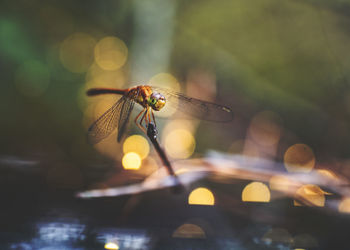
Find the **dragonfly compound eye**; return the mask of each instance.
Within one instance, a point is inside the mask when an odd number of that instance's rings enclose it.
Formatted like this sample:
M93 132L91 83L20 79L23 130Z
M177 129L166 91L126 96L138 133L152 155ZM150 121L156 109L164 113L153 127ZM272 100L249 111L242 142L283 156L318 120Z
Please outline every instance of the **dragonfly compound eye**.
M153 93L151 97L150 103L151 105L154 110L158 111L163 108L166 102L165 97L162 95L158 93Z

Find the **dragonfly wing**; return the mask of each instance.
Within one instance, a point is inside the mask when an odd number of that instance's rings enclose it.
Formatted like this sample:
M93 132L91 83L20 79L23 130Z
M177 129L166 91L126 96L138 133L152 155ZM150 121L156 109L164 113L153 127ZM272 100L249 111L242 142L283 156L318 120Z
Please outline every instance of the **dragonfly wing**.
M126 98L128 99L124 102L122 107L121 110L120 118L118 124L118 135L117 139L119 143L120 142L122 137L124 134L126 130L130 116L131 113L133 109L135 102L132 100L128 98Z
M99 142L110 135L116 128L118 125L118 120L120 116L121 111L125 103L128 99L127 97L123 96L123 97L119 99L116 103L101 116L89 127L88 132L88 139L91 144L95 144Z
M233 120L233 113L231 109L225 106L189 97L183 94L173 91L156 87L152 87L153 90L160 93L164 95L166 99L166 105L170 105L180 111L184 113L202 120L227 122Z

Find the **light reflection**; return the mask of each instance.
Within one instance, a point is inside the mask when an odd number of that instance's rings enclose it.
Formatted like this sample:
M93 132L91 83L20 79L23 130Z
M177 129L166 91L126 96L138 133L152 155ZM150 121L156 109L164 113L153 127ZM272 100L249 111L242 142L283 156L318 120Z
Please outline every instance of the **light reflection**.
M128 51L127 47L123 41L116 37L109 36L102 39L97 43L94 50L95 60L99 67L105 70L116 70L122 67L125 63L127 59Z
M84 72L89 68L93 61L93 50L95 46L96 42L94 38L88 34L82 33L74 33L74 34L66 38L62 43L60 47L60 58L61 62L65 68L74 73L80 73Z
M268 187L264 184L260 182L252 182L249 184L243 189L242 194L242 201L247 202L269 202L270 200L270 192Z
M215 203L215 199L213 194L210 190L206 188L201 187L196 189L191 192L188 199L188 203L191 205L214 205Z
M138 154L141 158L142 159L146 158L148 156L150 149L148 141L143 136L139 135L131 135L133 136L129 136L124 142L123 146L123 150L124 154L125 154L129 152L134 152Z
M183 224L175 230L172 236L175 238L206 238L206 235L204 231L200 226L193 224Z
M350 197L346 197L348 198L343 199L340 203L338 208L339 212L346 213L350 213Z
M104 248L107 249L114 250L118 250L119 248L118 244L117 244L113 242L109 242L105 244Z
M338 180L337 176L331 171L330 170L322 169L317 169L317 172L321 175L329 179L336 180Z
M307 184L302 186L297 190L296 195L300 197L301 199L311 203L311 205L322 207L325 205L325 193L319 186L311 184ZM297 206L301 206L303 205L299 202L295 200L294 201L294 205Z
M38 229L38 233L41 240L53 243L64 242L76 241L80 240L84 240L86 236L84 235L85 225L73 223L57 222L54 222L50 223L42 223L37 225Z
M164 146L166 151L169 155L170 157L180 159L184 159L189 157L193 154L195 147L195 140L193 136L188 130L182 129L178 129L171 131L167 136L166 134L165 142Z
M44 64L35 60L25 62L20 66L15 75L15 85L18 91L25 96L32 97L37 97L41 95L45 92L48 87L50 80L50 73L48 67Z
M129 170L138 170L140 167L142 162L141 158L137 153L133 152L129 152L124 155L122 159L122 164L124 168L124 169Z
M315 157L313 152L311 148L308 146L304 144L295 144L288 148L284 155L284 164L286 168L289 172L309 172L314 168L315 162Z

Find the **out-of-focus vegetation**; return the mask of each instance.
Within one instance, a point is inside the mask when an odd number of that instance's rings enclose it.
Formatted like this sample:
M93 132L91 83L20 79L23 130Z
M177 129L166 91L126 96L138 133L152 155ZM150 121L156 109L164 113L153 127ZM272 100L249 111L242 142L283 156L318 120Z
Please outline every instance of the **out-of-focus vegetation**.
M169 0L142 1L2 1L0 10L1 120L0 154L22 157L39 158L47 162L68 162L82 169L93 161L103 162L106 155L120 163L123 157L122 145L117 145L115 133L103 145L91 146L86 142L87 126L118 99L114 97L94 98L88 99L84 94L87 87L125 87L155 82L159 85L174 88L179 82L183 92L195 97L213 101L230 106L235 114L234 122L228 124L204 123L160 119L159 129L166 131L161 135L165 148L185 149L184 152L167 152L175 158L188 158L212 149L233 153L240 153L283 161L284 154L288 148L297 143L302 143L309 147L317 162L327 161L332 162L349 157L350 76L349 72L350 60L349 1L279 1L275 0L247 1L240 0L230 1L173 1ZM140 133L131 122L130 134ZM182 133L178 141L179 134L171 134L178 129ZM145 160L152 163L154 159Z

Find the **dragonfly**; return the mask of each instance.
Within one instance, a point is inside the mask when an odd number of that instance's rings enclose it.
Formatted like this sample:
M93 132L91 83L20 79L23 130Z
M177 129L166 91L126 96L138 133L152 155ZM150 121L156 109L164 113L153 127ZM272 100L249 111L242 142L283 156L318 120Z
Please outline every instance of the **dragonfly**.
M88 139L90 143L94 144L98 143L110 135L116 128L118 131L117 140L120 142L127 128L131 113L132 113L135 103L139 104L142 108L141 112L135 117L134 121L139 128L147 135L146 129L151 122L156 126L156 122L154 112L160 111L165 105L171 106L182 112L191 116L202 120L222 122L230 122L233 118L232 110L228 107L190 97L172 90L163 88L146 85L141 85L125 89L107 88L92 88L87 90L86 94L89 96L94 96L108 94L115 94L123 96L119 100L96 120L88 129Z

